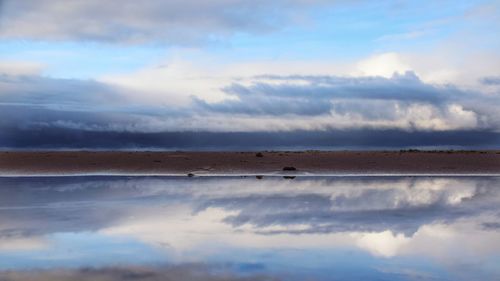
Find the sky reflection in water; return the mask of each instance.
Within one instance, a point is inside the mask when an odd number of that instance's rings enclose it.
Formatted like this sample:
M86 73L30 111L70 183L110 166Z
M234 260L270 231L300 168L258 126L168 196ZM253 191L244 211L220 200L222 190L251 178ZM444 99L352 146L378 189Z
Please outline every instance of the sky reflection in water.
M234 280L363 280L500 280L500 177L301 177L291 180L267 177L263 179L231 177L188 178L164 177L48 177L44 178L0 178L0 280Z

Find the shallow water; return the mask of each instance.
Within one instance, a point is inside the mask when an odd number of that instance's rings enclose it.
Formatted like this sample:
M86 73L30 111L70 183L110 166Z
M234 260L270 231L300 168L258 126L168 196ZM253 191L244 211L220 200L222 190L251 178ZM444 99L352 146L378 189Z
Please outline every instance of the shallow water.
M500 177L298 177L294 179L275 177L254 178L228 177L189 178L185 177L72 177L14 178L0 178L0 280L277 280L500 280Z

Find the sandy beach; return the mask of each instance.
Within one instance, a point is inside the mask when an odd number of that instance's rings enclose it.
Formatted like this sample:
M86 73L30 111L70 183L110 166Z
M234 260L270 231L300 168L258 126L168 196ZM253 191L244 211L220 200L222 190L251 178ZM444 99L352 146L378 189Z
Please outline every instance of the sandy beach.
M493 174L500 173L500 151L399 151L357 152L353 151L331 152L318 151L296 152L134 152L115 152L49 151L47 152L0 152L0 173L4 175L89 174L238 174L266 174L283 172L284 167L290 167L288 173L337 174L382 174L386 173L405 174Z

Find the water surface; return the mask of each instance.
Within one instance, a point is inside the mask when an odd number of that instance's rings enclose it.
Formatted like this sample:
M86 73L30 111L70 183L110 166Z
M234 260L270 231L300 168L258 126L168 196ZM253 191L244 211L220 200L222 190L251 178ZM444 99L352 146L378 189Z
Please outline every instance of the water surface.
M222 177L187 178L181 177L72 177L0 178L0 280L272 280L500 280L500 177L298 177L294 179L275 177L254 178Z

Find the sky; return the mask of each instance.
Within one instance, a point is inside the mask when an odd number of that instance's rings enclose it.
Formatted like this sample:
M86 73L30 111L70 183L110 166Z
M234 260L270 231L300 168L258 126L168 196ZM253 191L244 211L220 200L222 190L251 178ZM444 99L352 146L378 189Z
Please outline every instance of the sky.
M500 1L420 1L236 0L147 0L143 1L53 0L0 0L0 147L7 149L227 149L320 148L333 149L356 148L368 149L413 147L482 148L500 148L500 47Z

